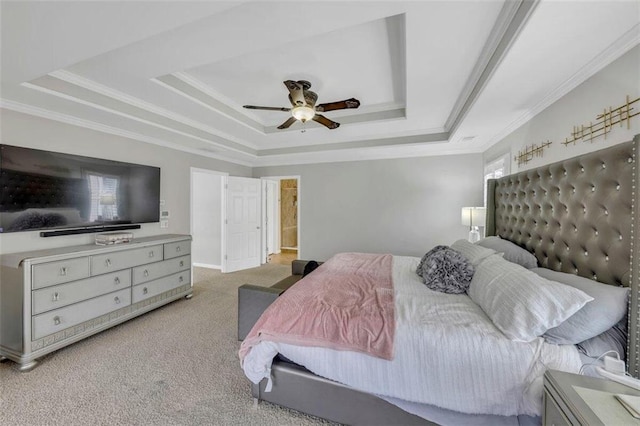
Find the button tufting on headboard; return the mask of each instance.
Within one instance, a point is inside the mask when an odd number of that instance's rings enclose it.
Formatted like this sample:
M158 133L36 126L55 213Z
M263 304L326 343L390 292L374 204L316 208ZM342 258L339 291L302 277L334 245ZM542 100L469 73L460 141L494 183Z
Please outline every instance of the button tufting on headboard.
M630 242L623 237L631 233L632 199L632 153L633 141L571 159L504 177L492 184L494 189L492 196L494 212L487 212L494 229L487 228L487 235L496 235L514 242L535 254L540 264L551 269L573 273L614 285L630 285Z

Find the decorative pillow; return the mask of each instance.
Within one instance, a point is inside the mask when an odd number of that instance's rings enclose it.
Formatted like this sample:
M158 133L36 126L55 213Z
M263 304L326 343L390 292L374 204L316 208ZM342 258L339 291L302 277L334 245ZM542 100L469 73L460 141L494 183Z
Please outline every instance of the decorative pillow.
M605 332L577 344L578 349L584 354L593 358L597 358L608 351L613 350L619 353L620 359L624 361L626 357L627 337L627 319L625 316L621 321Z
M476 244L486 248L492 249L498 252L503 253L503 257L510 262L516 263L528 269L537 267L537 259L532 253L512 242L501 238L497 236L491 236L478 241Z
M426 286L432 290L452 294L458 294L466 292L469 286L474 273L474 267L462 254L444 245L440 245L435 247L424 255L417 268L416 273L421 276Z
M482 260L497 252L492 249L483 247L475 244L463 239L460 240L456 241L451 245L451 248L459 252L469 260L474 267L477 267Z
M517 264L509 262L498 255L491 255L478 265L467 294L480 306L498 328L510 339L516 341L529 342L564 321L593 299L582 291L563 284L547 280Z
M626 315L628 307L629 288L603 284L590 279L567 273L559 272L544 268L537 268L530 270L544 278L565 284L582 291L592 297L593 300L562 323L546 332L543 336L547 342L558 344L576 344L599 335L614 326Z

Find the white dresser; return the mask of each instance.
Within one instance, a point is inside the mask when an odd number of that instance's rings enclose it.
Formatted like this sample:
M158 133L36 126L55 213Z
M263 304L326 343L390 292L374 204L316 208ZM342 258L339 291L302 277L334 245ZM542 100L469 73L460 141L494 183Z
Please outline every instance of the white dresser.
M191 237L187 235L163 235L136 239L131 242L106 246L86 245L1 255L0 276L0 356L16 361L24 372L34 367L37 358L182 297L190 297L192 293L191 280Z

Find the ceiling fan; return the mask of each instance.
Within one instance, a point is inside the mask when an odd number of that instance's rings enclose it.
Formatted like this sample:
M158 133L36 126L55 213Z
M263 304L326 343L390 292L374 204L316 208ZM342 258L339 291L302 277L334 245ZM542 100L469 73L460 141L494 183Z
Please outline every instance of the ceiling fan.
M283 82L289 91L289 99L292 105L292 108L245 105L243 107L249 109L266 110L290 112L292 116L278 127L278 129L285 129L289 127L297 120L304 122L311 119L325 126L330 129L335 129L340 126L340 123L333 121L318 113L336 110L356 108L360 107L360 101L354 98L351 98L346 100L315 105L318 95L314 92L310 90L311 83L305 80L287 80Z

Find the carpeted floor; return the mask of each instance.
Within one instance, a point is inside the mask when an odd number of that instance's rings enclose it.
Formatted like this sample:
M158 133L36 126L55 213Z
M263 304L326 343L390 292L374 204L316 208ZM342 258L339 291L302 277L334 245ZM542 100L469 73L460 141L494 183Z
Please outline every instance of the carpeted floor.
M290 273L290 267L268 264L259 268L223 275L217 271L194 268L194 297L190 300L180 300L43 357L40 364L31 372L20 373L13 362L0 363L0 425L290 425L323 424L322 420L264 402L254 409L248 381L242 373L237 355L239 344L236 339L237 287L245 283L271 285Z

